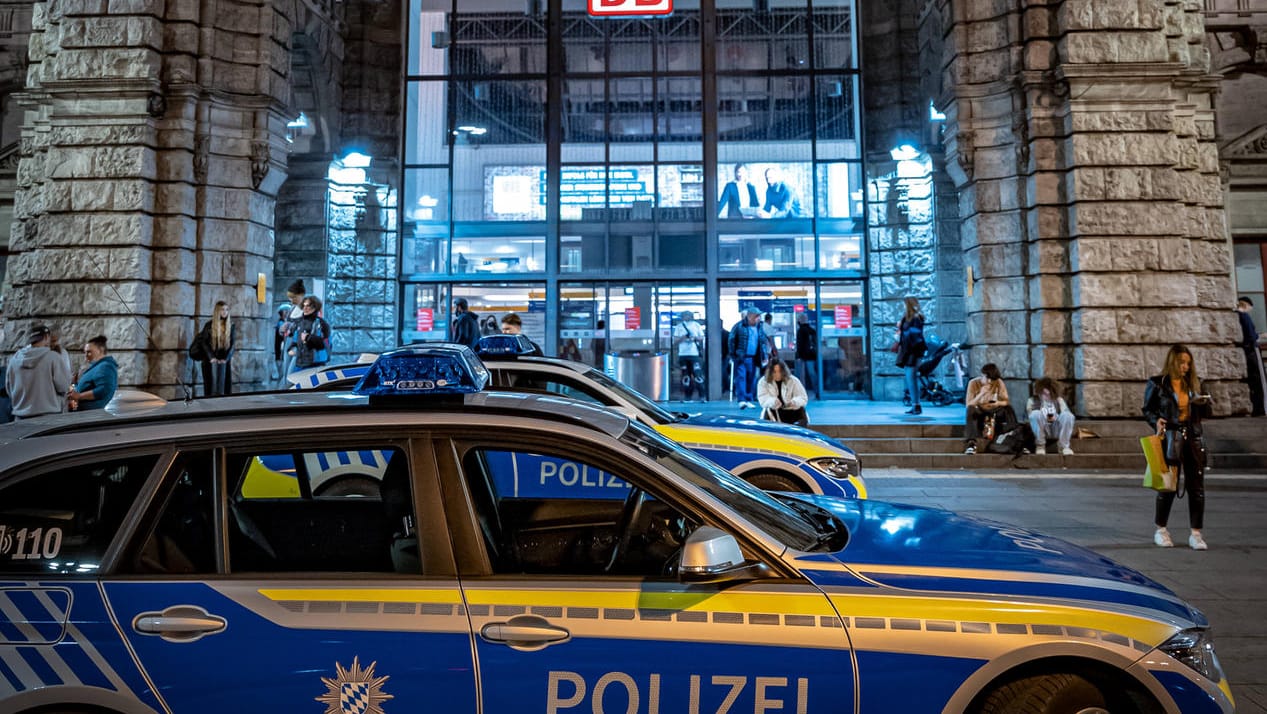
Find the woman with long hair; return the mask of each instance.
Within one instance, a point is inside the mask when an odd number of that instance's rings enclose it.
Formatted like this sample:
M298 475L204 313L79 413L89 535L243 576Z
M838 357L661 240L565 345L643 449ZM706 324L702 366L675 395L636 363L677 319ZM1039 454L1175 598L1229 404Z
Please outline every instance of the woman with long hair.
M898 345L897 366L904 368L906 388L913 406L905 413L918 415L922 413L920 401L920 390L916 369L919 362L926 352L926 345L924 337L924 327L925 319L921 311L918 298L909 295L905 299L905 312L897 330Z
M235 342L235 327L232 322L227 303L223 301L216 301L211 318L204 326L201 337L205 346L207 358L202 363L205 396L223 396L231 393L231 363Z
M1204 510L1204 469L1206 465L1206 451L1202 433L1202 418L1211 414L1211 400L1209 394L1202 394L1196 367L1190 350L1182 344L1174 344L1166 356L1162 373L1151 378L1146 385L1143 412L1149 423L1163 439L1165 459L1178 484L1181 473L1185 485L1174 491L1158 491L1155 504L1155 525L1154 544L1160 547L1173 547L1173 542L1167 528L1171 508L1178 492L1186 487L1190 525L1189 546L1195 550L1207 550L1207 545L1202 534Z
M803 426L808 425L808 418L805 407L808 402L808 395L801 381L790 373L783 361L774 358L757 384L757 400L763 410L763 416L769 420L797 424Z

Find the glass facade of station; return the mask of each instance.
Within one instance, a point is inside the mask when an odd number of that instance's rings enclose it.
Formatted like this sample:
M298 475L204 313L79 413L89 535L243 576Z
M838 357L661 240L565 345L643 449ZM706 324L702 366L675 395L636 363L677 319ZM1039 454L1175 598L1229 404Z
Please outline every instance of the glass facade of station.
M682 310L690 310L707 330L713 398L726 394L720 339L748 305L768 313L777 348L791 362L798 316L805 313L818 328L817 389L822 397L866 397L870 390L866 333L866 188L862 161L856 16L851 0L718 0L714 3L676 2L673 15L657 18L591 18L581 0L412 0L409 12L401 248L402 342L446 339L452 298L465 297L490 332L505 312L519 313L526 333L549 353L601 364L603 352L638 354L671 353L672 328ZM674 399L681 383L673 368Z

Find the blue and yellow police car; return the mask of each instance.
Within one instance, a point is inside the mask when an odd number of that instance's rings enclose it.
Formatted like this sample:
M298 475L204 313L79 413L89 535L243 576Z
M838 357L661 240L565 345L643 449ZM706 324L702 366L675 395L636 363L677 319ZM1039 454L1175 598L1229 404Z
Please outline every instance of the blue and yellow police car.
M764 489L866 498L867 492L859 456L851 448L826 435L804 427L744 417L692 415L667 411L649 398L584 363L531 355L531 343L521 335L492 335L481 339L476 351L490 371L495 389L559 395L616 409ZM348 364L309 369L290 376L297 389L348 388L368 370L368 364ZM534 489L566 488L607 492L593 480L569 472L556 479L548 469Z
M551 395L487 391L488 371L466 348L437 346L385 353L352 393L283 393L175 403L131 415L102 412L35 419L0 428L0 711L141 714L226 711L397 714L404 712L594 714L1049 712L1053 714L1233 712L1233 702L1203 615L1163 586L1092 552L1018 527L927 509L815 494L764 492L622 414ZM571 491L525 496L510 487L525 461L569 462L622 481L623 499L597 498ZM384 469L373 490L313 488L324 476L320 453L373 453ZM289 464L298 487L291 494L250 493L251 465L275 457Z

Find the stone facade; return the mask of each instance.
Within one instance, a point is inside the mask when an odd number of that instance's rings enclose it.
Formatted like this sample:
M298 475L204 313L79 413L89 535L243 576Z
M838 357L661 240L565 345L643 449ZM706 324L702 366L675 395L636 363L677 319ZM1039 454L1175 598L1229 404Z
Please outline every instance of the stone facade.
M887 347L905 295L917 295L939 336L973 344L972 364L1000 363L1018 402L1031 378L1048 374L1069 384L1079 414L1135 417L1143 379L1158 369L1167 346L1177 338L1189 343L1221 411L1246 402L1238 353L1228 346L1237 335L1223 178L1231 186L1233 231L1267 227L1258 197L1267 193L1267 132L1252 101L1214 126L1219 82L1244 82L1235 99L1224 93L1218 108L1267 92L1256 80L1267 63L1260 0L1142 0L860 0L867 136L871 351L876 398L896 398L902 387ZM269 358L272 294L256 303L257 275L270 277L270 292L299 276L323 286L338 351L346 354L393 345L396 332L402 6L397 1L235 3L229 0L49 0L32 5L24 91L9 98L24 110L5 297L7 352L19 343L33 320L51 321L71 346L104 331L122 367L123 383L175 394L187 375L186 346L216 300L227 299L239 321L238 382L260 382ZM328 169L353 148L370 156L372 165L356 186L334 185ZM907 143L919 158L897 161L888 151ZM944 125L929 120L928 99L945 113ZM302 111L309 129L287 127Z
M1239 333L1231 305L1231 270L1214 127L1214 100L1219 78L1210 75L1199 2L1056 0L1021 4L1006 0L965 3L933 0L923 16L944 38L940 105L946 113L947 167L959 190L962 249L975 280L966 301L973 364L995 361L1012 381L1013 401L1025 394L1028 380L1047 374L1071 386L1075 411L1088 416L1136 416L1139 411L1143 379L1159 370L1168 345L1179 340L1192 346L1200 373L1221 412L1246 402L1240 357L1231 344Z
M239 347L234 363L238 381L257 381L262 367L259 347L267 324L255 299L257 276L272 274L274 198L284 176L288 49L292 24L303 8L187 0L52 0L35 4L26 92L18 98L28 113L23 130L6 300L10 321L8 349L18 344L33 319L51 322L67 344L77 345L98 332L106 334L121 368L121 382L175 394L188 373L185 348L216 300L226 300L237 318Z

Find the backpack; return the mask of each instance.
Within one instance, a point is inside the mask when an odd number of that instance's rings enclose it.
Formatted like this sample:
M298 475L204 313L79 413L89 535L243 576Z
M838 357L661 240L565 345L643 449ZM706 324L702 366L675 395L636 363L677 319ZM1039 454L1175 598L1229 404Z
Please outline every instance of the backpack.
M1020 455L1032 438L1029 425L1018 425L1011 429L996 434L989 441L986 447L986 451L992 453Z

